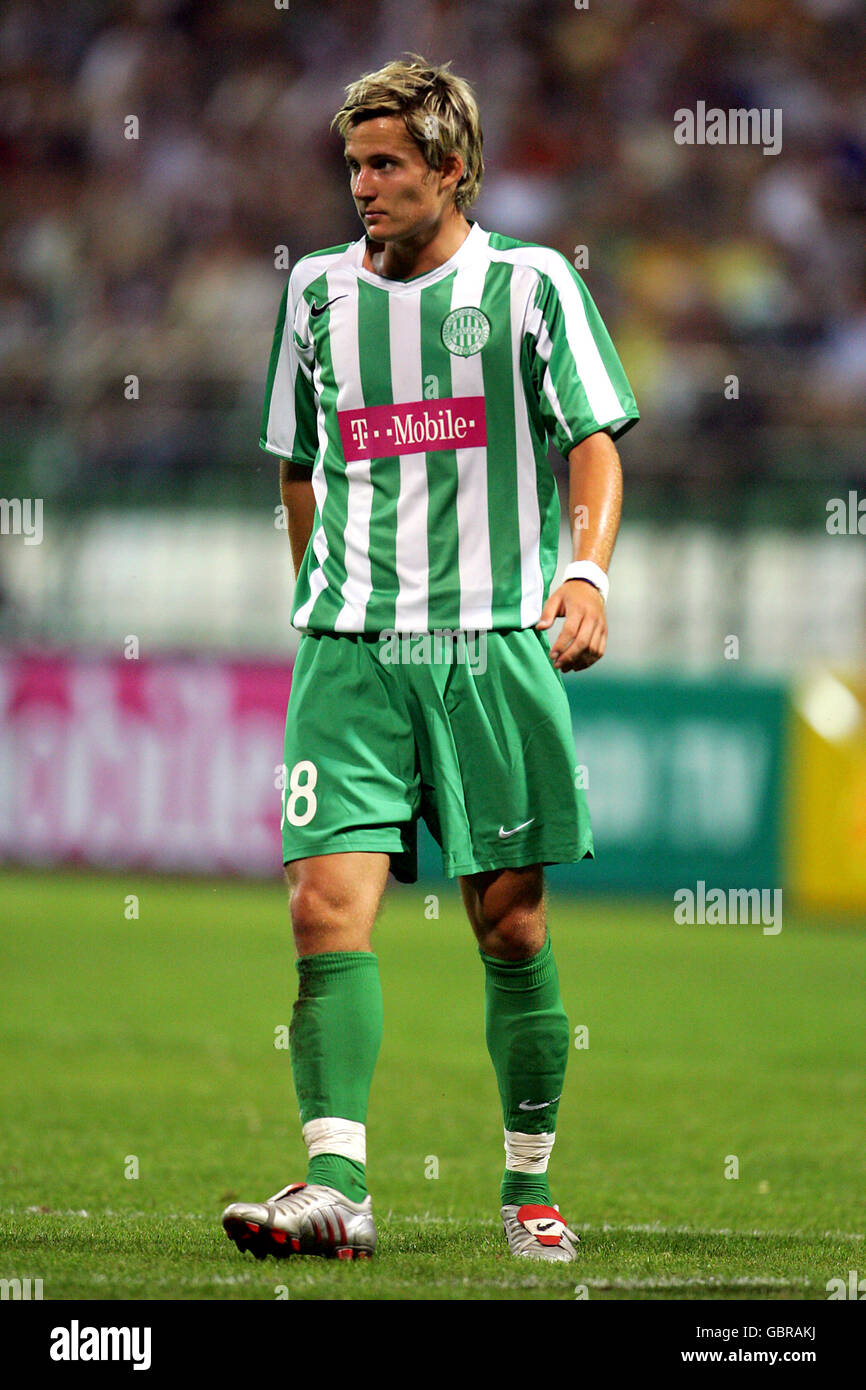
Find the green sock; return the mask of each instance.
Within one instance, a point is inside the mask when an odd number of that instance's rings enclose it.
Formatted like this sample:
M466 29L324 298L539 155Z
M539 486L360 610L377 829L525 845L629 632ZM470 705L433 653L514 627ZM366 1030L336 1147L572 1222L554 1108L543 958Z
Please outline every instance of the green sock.
M293 1010L290 1032L291 1063L302 1125L314 1119L333 1117L365 1124L369 1093L383 1031L383 1008L377 956L370 952L335 952L301 957L296 961L299 977L299 994ZM334 1187L355 1202L366 1197L365 1164L342 1155L324 1153L310 1159L305 1181Z
M507 962L480 952L485 968L485 1028L487 1045L495 1071L501 1101L505 1131L527 1134L554 1134L559 1100L562 1092L569 1047L569 1026L561 998L551 941L549 934L541 951L528 960ZM499 1193L502 1204L551 1204L551 1196L546 1173L531 1174L505 1168Z
M305 1181L310 1184L319 1184L334 1188L353 1201L361 1202L367 1194L367 1190L364 1164L341 1155L329 1154L319 1154L308 1161L307 1171Z
M547 1174L531 1174L515 1172L506 1169L503 1174L500 1190L500 1205L533 1205L552 1206L552 1199Z

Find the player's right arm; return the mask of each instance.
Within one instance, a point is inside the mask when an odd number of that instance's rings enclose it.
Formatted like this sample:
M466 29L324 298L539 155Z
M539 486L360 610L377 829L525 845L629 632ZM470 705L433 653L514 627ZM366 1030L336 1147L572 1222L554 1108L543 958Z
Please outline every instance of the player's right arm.
M270 359L260 435L260 446L280 457L280 492L286 520L296 579L312 534L316 506L312 482L318 447L317 407L313 382L313 347L309 338L306 306L299 297L297 264L284 290L277 319Z
M281 457L280 462L280 491L282 504L285 510L294 571L297 578L312 533L316 503L311 478L311 468Z

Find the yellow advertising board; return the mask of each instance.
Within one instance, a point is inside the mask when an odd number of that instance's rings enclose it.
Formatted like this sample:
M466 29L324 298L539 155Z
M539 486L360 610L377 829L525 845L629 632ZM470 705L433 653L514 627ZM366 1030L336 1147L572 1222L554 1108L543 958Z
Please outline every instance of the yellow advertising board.
M843 673L824 669L801 679L794 690L788 783L787 883L800 900L814 907L866 909L866 673Z

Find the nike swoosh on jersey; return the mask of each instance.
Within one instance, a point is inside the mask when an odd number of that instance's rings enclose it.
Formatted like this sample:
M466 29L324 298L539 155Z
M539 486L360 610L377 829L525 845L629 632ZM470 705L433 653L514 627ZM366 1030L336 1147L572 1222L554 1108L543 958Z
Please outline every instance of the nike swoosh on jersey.
M517 833L521 830L526 828L534 822L535 818L533 817L527 821L511 829L507 830L501 825L498 832L500 838L507 838Z
M334 303L343 298L347 297L347 295L341 295L333 298L322 305L318 305L315 301L311 304L310 313L311 317L317 317L321 315Z
M519 1103L519 1109L523 1111L528 1111L546 1108L560 1099L562 1093L546 1102L538 1103L532 1103L528 1101L523 1101Z

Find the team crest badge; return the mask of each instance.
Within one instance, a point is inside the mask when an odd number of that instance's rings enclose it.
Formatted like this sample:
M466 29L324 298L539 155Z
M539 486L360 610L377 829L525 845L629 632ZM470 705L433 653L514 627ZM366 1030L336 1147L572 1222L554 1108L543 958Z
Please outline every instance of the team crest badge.
M441 332L442 340L448 351L454 355L466 357L476 354L483 348L489 337L491 325L486 315L479 308L467 306L453 310L443 321Z

